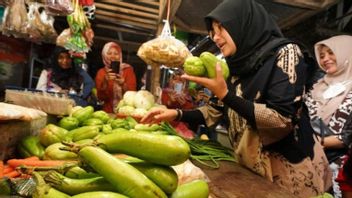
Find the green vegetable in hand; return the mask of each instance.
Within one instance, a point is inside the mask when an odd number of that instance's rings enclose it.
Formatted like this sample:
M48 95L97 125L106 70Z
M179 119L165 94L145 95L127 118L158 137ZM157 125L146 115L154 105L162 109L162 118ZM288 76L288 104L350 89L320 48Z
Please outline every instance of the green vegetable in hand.
M219 59L213 54L209 52L203 52L202 54L201 52L200 58L205 66L207 71L208 77L211 78L215 78L216 74L216 66L217 62L220 62L221 64L222 73L225 80L228 78L229 74L229 69L227 63L224 61Z
M59 126L65 129L70 130L77 128L79 126L79 122L77 118L75 117L66 117L62 118L59 122Z
M199 57L194 56L192 57L188 57L185 61L183 68L186 74L192 75L195 76L205 76L206 74L206 69L202 61Z

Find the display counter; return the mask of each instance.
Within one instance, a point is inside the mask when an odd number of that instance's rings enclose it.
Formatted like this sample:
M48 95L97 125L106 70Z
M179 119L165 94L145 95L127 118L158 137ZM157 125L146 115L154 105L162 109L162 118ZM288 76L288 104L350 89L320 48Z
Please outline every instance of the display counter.
M195 161L192 162L203 170L210 180L210 190L212 198L266 198L291 198L295 197L286 190L279 187L271 182L236 163L223 161L224 162L220 162L220 168L216 169L210 168L203 165Z

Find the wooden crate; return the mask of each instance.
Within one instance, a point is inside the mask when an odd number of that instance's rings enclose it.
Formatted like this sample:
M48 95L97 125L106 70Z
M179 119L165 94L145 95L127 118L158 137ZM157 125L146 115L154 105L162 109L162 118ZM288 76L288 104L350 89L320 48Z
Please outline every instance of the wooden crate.
M36 135L39 133L40 129L44 127L46 125L47 121L47 117L43 117L30 121L21 121L17 120L5 121L0 122L0 138L1 142L0 147L0 160L5 160L11 158L16 157L16 147L20 140L24 137L31 134Z

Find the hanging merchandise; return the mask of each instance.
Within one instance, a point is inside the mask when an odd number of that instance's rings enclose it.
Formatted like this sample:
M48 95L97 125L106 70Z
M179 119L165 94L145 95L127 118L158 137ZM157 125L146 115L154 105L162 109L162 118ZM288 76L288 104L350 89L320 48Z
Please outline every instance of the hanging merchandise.
M142 45L138 50L137 55L144 61L148 64L153 65L165 65L169 67L177 67L182 66L186 58L192 54L190 52L183 42L179 40L172 36L170 30L170 26L168 20L164 20L165 23L161 35L154 39L142 44Z
M159 66L164 65L170 67L177 67L182 66L186 58L192 54L190 52L183 42L177 39L173 36L171 34L169 21L170 9L170 0L167 0L167 19L163 21L165 22L161 35L154 39L142 44L138 50L137 55L145 62L150 65L155 66Z
M28 37L26 29L28 22L28 18L24 0L13 0L6 8L5 10L3 23L2 30L2 34L8 36L14 35L13 36L19 38L24 38Z
M66 16L72 13L73 13L74 10L72 4L71 5L71 0L46 0L45 3L45 8L48 14L56 16Z
M86 53L90 50L90 46L94 43L93 42L94 33L86 16L83 11L82 7L79 4L79 0L75 0L72 2L74 6L74 12L70 15L67 16L67 20L70 28L65 30L61 33L57 39L56 44L76 53Z
M27 31L29 35L29 40L35 42L39 43L42 41L52 43L54 43L57 36L58 36L53 26L54 21L53 17L48 15L45 10L43 4L41 4L34 2L30 2L28 5L29 9L28 14L28 22Z
M83 7L83 10L88 19L93 20L95 18L95 14L96 8L94 2L94 0L79 0L80 5Z

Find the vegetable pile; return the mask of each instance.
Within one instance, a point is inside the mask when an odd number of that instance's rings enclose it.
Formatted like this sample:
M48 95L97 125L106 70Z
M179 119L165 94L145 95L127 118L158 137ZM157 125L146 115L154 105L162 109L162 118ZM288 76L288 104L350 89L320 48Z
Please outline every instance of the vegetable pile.
M23 159L11 159L0 164L0 186L2 190L0 194L8 195L12 194L44 198L49 197L59 198L64 197L133 197L144 198L153 197L164 198L171 197L176 198L193 197L206 198L209 194L209 188L206 180L197 180L179 185L178 176L172 166L182 164L191 157L191 149L188 143L181 137L170 134L171 126L165 123L148 125L139 123L131 117L121 118L112 118L103 111L95 111L91 106L82 108L77 108L70 116L61 118L57 124L48 124L41 130L39 135L25 137L18 146L18 150ZM19 189L13 189L13 183L19 180L27 182Z

